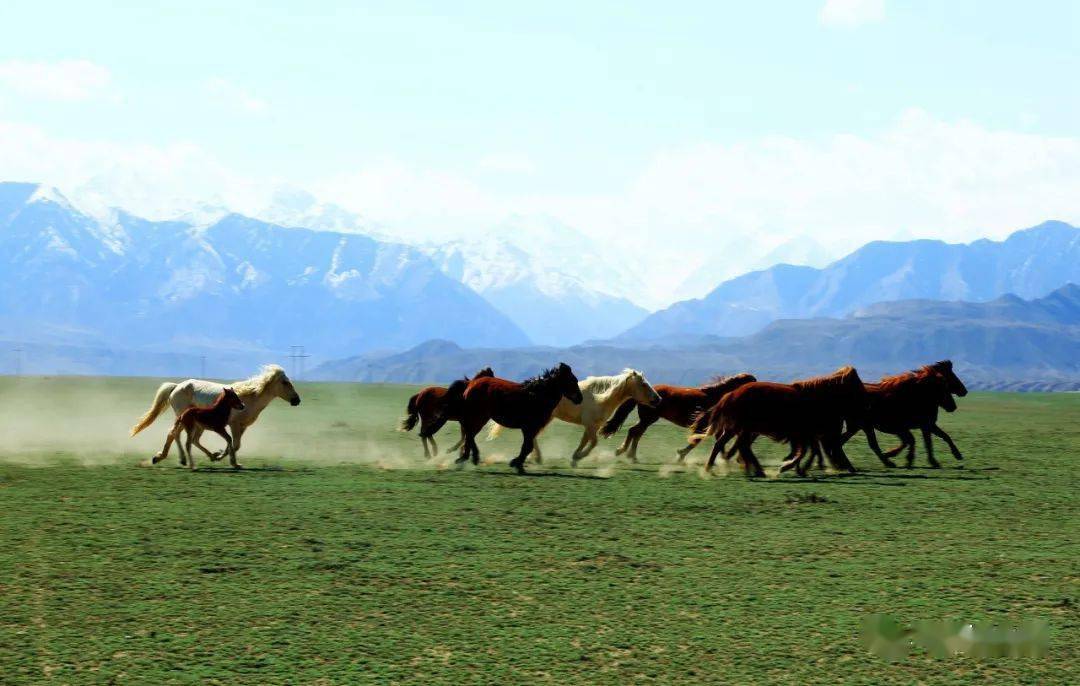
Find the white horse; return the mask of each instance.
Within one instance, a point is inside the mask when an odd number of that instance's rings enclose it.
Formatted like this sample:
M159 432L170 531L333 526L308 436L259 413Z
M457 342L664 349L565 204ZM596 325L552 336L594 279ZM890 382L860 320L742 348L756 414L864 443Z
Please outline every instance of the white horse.
M299 395L283 369L277 365L265 365L256 376L231 384L232 388L241 399L245 407L241 410L233 409L228 420L232 436L232 446L228 453L233 467L240 467L235 458L236 453L240 448L241 438L246 429L255 422L260 414L274 398L280 398L297 407L301 401ZM207 380L189 379L179 383L166 382L159 387L152 406L131 429L130 435L134 436L154 422L168 403L176 415L193 406L210 406L221 394L226 385ZM223 456L223 452L212 453L198 441L204 429L197 427L190 440L212 460L216 461ZM159 462L167 457L173 438L171 432L161 452L154 456L152 463ZM181 450L181 465L186 462Z
M581 404L575 404L563 397L552 414L552 418L557 418L566 422L583 426L585 430L579 444L572 457L573 465L588 455L598 442L597 438L599 431L607 420L624 401L631 399L642 405L655 406L662 400L640 371L626 368L622 373L614 376L590 376L578 382L583 398ZM492 440L500 434L502 427L496 422L489 431L488 439ZM533 448L538 463L542 458L538 442Z

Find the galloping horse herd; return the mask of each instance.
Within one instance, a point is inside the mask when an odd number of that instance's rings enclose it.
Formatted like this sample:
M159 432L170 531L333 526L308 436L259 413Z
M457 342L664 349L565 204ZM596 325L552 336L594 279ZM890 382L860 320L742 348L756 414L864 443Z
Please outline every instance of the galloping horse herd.
M854 367L842 367L832 374L788 383L763 382L745 372L696 387L650 385L641 371L626 369L619 375L588 377L580 382L565 362L521 383L496 377L490 367L445 387L429 386L410 398L399 428L409 432L418 424L425 457L433 457L438 451L434 436L449 420L460 423L461 439L449 452L460 452L456 464L479 463L480 453L475 437L492 420L491 438L503 427L519 429L523 436L521 449L509 465L521 473L530 454L539 463L543 458L536 438L554 418L584 427L582 438L571 458L573 466L590 453L600 438L613 436L636 407L639 418L615 453L636 462L638 445L647 428L661 418L689 430L687 444L677 451L679 463L703 440L712 435L714 443L706 468L712 469L719 455L728 461L736 453L748 476L766 476L751 446L757 437L766 436L791 448L780 469L804 476L815 460L821 469L826 459L835 470L856 471L842 447L857 431L864 431L871 449L886 466L895 467L891 459L906 449L907 466L913 465L915 450L914 428L922 432L929 465L940 467L933 454L932 435L943 439L957 460L963 457L954 442L936 423L939 408L951 413L957 407L954 397L968 392L953 370L952 361L945 360L864 385ZM270 364L254 377L229 386L198 379L160 385L152 405L131 430L131 436L148 427L169 404L177 415L162 450L151 459L154 464L166 458L174 441L182 463L195 470L193 444L214 461L228 455L233 468L241 468L235 457L243 434L275 396L298 406L301 398L281 367ZM226 441L226 450L212 453L198 441L206 429L219 434ZM881 451L875 431L898 435L902 443L888 452Z

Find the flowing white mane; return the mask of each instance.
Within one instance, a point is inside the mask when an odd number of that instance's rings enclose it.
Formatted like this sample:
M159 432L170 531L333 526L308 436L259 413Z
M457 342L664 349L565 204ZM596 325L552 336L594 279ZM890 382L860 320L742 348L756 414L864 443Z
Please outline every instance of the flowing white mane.
M269 364L263 366L258 373L247 379L235 382L231 385L236 393L241 394L253 393L257 395L263 393L268 386L275 381L285 377L285 371L281 366L274 364Z
M620 374L612 376L592 376L588 377L581 382L582 389L590 392L596 397L599 402L602 402L612 394L621 390L635 374L641 376L641 372L626 367Z

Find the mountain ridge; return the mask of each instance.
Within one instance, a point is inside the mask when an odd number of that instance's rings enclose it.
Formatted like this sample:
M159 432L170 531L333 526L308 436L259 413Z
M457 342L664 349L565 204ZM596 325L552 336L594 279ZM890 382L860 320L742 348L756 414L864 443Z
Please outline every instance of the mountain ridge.
M1033 227L1016 231L1003 241L980 239L964 245L929 239L902 242L873 241L821 269L781 264L724 281L703 298L680 302L654 313L612 340L619 341L657 340L691 334L747 335L778 319L820 316L841 316L870 303L915 298L985 300L1010 292L1029 298L1043 295L1063 283L1080 281L1080 230L1061 221L1048 221Z

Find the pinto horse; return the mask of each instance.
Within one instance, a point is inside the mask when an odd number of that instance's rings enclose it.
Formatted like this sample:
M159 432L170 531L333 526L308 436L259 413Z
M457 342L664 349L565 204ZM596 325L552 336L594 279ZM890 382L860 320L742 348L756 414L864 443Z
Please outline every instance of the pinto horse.
M637 462L637 448L642 437L649 427L661 418L683 428L689 428L698 414L714 405L725 394L738 387L757 380L752 374L742 373L727 377L718 377L711 383L696 387L685 387L660 384L653 387L660 398L659 404L654 406L632 399L626 401L621 405L601 429L601 435L606 438L616 433L633 409L637 408L638 422L630 428L623 443L616 451L616 456L626 453L631 462ZM697 439L678 451L680 463L702 439Z
M952 378L941 372L944 363L940 362L911 372L882 378L877 384L867 384L869 403L868 424L878 431L899 435L902 444L882 454L885 458L894 457L907 448L906 462L909 468L913 465L915 454L915 439L910 429L919 428L922 434L929 464L934 468L940 468L940 464L934 457L931 434L936 435L947 444L955 459L962 460L962 455L951 437L936 424L939 408L951 413L958 407L952 394L961 388L961 395L966 394L966 389L952 371L950 362L947 369ZM851 427L841 439L846 442L860 427Z
M716 438L708 463L710 469L728 441L733 437L745 471L750 476L765 476L764 471L750 447L758 435L765 435L779 442L791 444L793 453L820 440L830 458L845 469L855 471L839 444L844 420L862 427L868 402L865 388L855 368L844 367L829 375L787 384L764 382L747 383L726 394L707 412L702 414L693 424L694 438L711 435Z
M660 403L660 397L641 371L627 368L621 374L610 376L590 376L578 383L583 396L581 403L575 403L565 398L561 399L552 414L552 418L585 427L582 437L571 459L573 467L596 447L598 431L614 409L626 402L635 403L643 407L653 407ZM489 441L501 432L501 424L495 423L489 433ZM542 458L539 443L534 446L535 459L539 464Z
M460 466L471 457L473 464L479 464L479 451L475 437L489 420L493 419L501 425L522 430L523 441L519 454L509 464L520 474L524 474L524 461L534 448L536 435L550 422L554 409L563 397L580 404L583 398L577 379L568 365L561 363L531 379L518 383L495 377L483 377L470 381L463 394L461 408L461 423L464 441L457 462Z
M462 396L469 382L478 378L495 376L491 367L486 367L475 374L471 379L467 377L454 381L449 387L431 386L423 389L409 399L407 406L407 415L400 421L399 429L406 432L410 431L420 422L419 434L424 450L425 458L434 457L439 452L434 436L448 421L460 421L461 404ZM460 441L447 451L453 452L459 449L461 445Z

